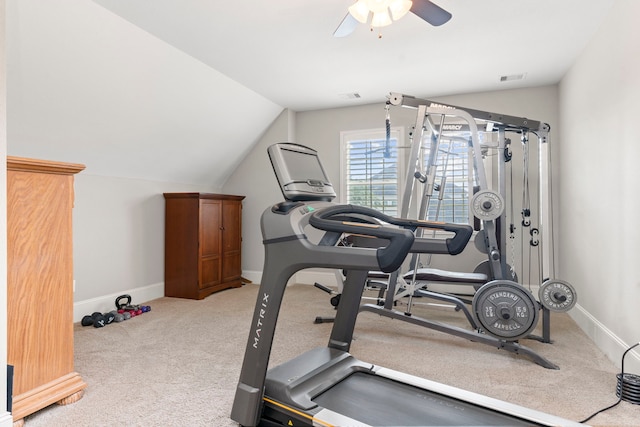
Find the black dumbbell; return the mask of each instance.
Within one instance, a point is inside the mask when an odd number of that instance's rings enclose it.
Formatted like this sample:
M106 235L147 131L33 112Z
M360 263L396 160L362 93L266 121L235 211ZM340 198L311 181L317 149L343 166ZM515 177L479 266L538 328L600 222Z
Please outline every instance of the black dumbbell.
M93 325L95 328L99 328L103 327L107 324L106 321L105 317L99 312L96 312L92 313L91 317L93 320Z
M81 323L82 326L92 326L94 321L93 320L92 316L87 315L82 318Z
M105 318L105 325L107 325L115 321L115 315L111 312L110 312L108 313L103 314L104 320Z

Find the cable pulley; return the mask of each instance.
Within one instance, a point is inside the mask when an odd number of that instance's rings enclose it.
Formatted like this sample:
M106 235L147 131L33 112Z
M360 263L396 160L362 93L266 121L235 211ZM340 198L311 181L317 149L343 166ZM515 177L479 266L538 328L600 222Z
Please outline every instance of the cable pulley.
M531 235L530 244L531 246L535 247L539 245L539 230L536 228L532 228L530 231L530 237Z
M504 210L504 198L498 193L491 190L482 190L473 195L471 202L471 206L472 212L477 219L489 221L494 220L501 216Z
M503 151L503 154L505 162L508 162L512 160L513 154L510 149L509 146L506 146Z
M575 290L568 282L560 280L550 279L542 283L539 289L538 295L540 303L546 308L552 311L559 312L567 312L577 303L577 295Z
M472 308L478 324L488 333L498 338L508 341L514 341L527 336L535 329L538 319L538 306L532 294L522 286L514 282L506 280L494 280L483 285L475 294L472 303Z
M521 223L523 227L527 227L531 225L531 221L530 218L531 214L530 209L523 209L521 212L522 217L522 221Z

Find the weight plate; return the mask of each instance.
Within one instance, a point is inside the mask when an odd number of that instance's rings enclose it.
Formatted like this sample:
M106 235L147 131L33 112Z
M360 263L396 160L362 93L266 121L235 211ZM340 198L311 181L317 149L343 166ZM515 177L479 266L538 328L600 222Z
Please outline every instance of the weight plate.
M621 386L619 382L618 383L616 389L619 391L621 387L626 392L640 396L640 389L635 388L631 387L627 384L626 383Z
M640 399L640 391L631 389L626 385L622 385L622 391L625 396L634 398L635 399ZM619 383L618 383L616 387L616 391L619 398L621 387Z
M491 280L493 279L493 275L491 270L491 266L490 261L486 260L479 263L474 269L473 273L480 273L484 274ZM517 274L515 270L511 265L507 264L508 276L509 280L518 283L518 278ZM478 284L473 286L477 290L485 284Z
M532 294L519 284L506 280L494 280L482 286L475 294L472 303L472 308L478 324L488 333L498 338L510 341L514 341L527 336L535 329L538 319L538 306Z
M471 201L471 209L473 214L479 219L489 221L497 219L504 212L504 200L500 194L491 190L483 190L475 193Z
M488 254L488 250L486 241L485 240L485 234L484 230L479 230L476 235L474 239L474 244L477 250L482 253L487 254Z
M618 374L616 376L618 380L623 379L625 386L633 387L639 391L640 391L640 376L634 374L626 373L624 375Z
M577 295L575 290L569 283L565 281L548 279L542 283L539 289L538 296L541 304L546 308L552 311L559 312L567 312L577 303Z

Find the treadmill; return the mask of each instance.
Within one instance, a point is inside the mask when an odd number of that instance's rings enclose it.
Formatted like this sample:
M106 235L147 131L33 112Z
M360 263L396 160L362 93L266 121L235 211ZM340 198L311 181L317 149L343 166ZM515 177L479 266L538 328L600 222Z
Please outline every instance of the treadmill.
M472 234L471 226L394 218L365 207L332 203L335 193L314 149L292 143L279 143L268 147L268 153L285 200L264 210L261 220L265 257L262 279L252 320L242 368L230 418L244 426L576 426L582 424L358 360L349 352L362 295L369 270L392 272L400 268L408 253L458 254L464 249ZM295 272L306 268L330 268L346 270L346 278L327 347L313 349L278 366L267 369L278 316L287 282ZM355 247L342 244L345 233L377 239L378 245ZM421 227L447 231L451 238L415 238L415 231Z

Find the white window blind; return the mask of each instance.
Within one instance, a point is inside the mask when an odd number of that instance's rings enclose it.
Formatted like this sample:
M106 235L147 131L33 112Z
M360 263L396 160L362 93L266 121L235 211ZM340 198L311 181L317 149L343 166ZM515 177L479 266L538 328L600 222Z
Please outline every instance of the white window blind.
M364 131L343 132L341 136L342 151L341 202L369 207L396 217L400 211L399 207L404 189L401 179L404 173L402 164L399 160L399 149L401 138L401 128L394 128L387 144L385 129ZM469 189L472 184L470 177L470 151L467 139L458 136L454 138L441 138L439 148L433 160L435 169L435 181L437 188L430 200L425 219L459 223L469 223ZM422 151L421 160L424 172L430 157L430 148L427 144ZM417 185L416 196L424 194L424 186ZM410 217L416 218L418 212L414 212ZM418 197L418 205L422 200Z
M387 141L385 131L354 132L342 134L343 169L342 199L346 203L369 207L375 209L391 216L398 216L398 135L398 131L392 132L392 137Z
M429 202L426 219L455 223L469 223L469 209L470 161L469 142L462 138L450 139L441 138L438 151L435 155L435 178L436 188ZM425 171L431 155L430 147L424 151L423 163Z

